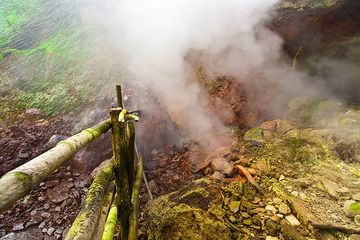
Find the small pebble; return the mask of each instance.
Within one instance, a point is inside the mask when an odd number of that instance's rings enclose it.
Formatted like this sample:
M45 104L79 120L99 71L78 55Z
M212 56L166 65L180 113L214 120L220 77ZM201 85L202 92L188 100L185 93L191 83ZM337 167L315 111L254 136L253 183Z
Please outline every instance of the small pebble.
M51 234L52 236L55 231L55 228L51 227L47 230L47 234L51 236Z
M278 212L277 211L275 207L271 205L267 205L265 208L265 210L270 211L274 213Z
M278 205L279 204L283 201L279 198L273 198L273 203Z
M297 197L299 196L299 192L297 191L292 191L291 194Z
M51 214L47 212L45 212L41 214L41 217L48 218L52 215Z
M46 224L43 220L43 223L42 221L38 227L39 228L41 229L45 227Z
M24 229L25 227L24 228L24 223L17 223L19 224L15 224L12 229L12 231L20 231Z
M299 226L300 224L300 223L297 218L293 215L289 215L284 218L293 226Z

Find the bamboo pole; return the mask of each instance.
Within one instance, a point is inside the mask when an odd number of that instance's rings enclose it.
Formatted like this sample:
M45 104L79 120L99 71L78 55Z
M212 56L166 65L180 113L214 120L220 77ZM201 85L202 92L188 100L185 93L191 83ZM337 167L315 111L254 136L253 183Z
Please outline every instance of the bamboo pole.
M138 232L139 212L140 200L139 196L140 192L142 179L143 175L143 161L142 157L138 152L136 147L135 145L135 149L137 156L138 160L137 167L136 179L133 188L131 201L132 205L132 211L130 215L129 222L129 231L128 240L137 240L138 238Z
M130 211L130 196L128 174L127 169L128 171L128 157L126 137L126 130L123 126L127 123L120 123L118 120L121 108L115 108L110 111L111 122L112 128L112 144L114 160L114 169L116 189L116 193L119 197L119 206L118 204L120 214L118 214L119 221L120 225L120 231L121 239L127 239L128 233L128 222Z
M131 196L133 187L134 179L134 166L135 146L135 123L133 122L128 122L127 125L126 132L127 130L126 135L127 139L126 140L128 144L127 148L128 156L127 167L128 171L129 183L129 187L130 191L129 193Z
M30 161L7 173L2 177L0 179L0 213L7 209L19 199L23 197L36 187L47 177L57 169L64 164L77 152L82 148L96 139L101 135L110 129L110 120L106 120L71 137L61 142L53 148Z
M122 92L121 85L116 85L116 89L117 97L118 107L123 108L124 108L123 103L122 96Z
M96 226L95 231L92 237L92 240L97 240L101 239L102 236L105 229L105 226L107 218L113 199L114 188L114 184L112 181L111 183L108 187L106 193L104 197L100 215Z
M79 239L86 240L91 239L97 226L98 220L100 216L103 201L108 185L112 178L113 174L112 167L107 167L97 176L93 182L90 187L83 206L72 225L68 233L65 238L65 240L70 240Z
M119 199L119 195L116 194L115 196L109 212L108 215L105 225L104 231L102 236L102 240L113 240L114 235L115 233L117 220L118 210Z

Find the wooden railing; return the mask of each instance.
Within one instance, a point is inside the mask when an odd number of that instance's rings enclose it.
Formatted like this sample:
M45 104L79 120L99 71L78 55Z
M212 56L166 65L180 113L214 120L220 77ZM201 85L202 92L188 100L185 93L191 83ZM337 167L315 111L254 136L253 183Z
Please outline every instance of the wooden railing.
M90 187L81 210L72 225L65 239L102 239L106 240L113 239L118 222L120 227L119 238L132 240L137 239L138 233L139 197L140 188L143 177L143 160L137 149L135 142L135 123L138 119L137 115L126 110L123 105L120 85L116 86L118 102L118 107L110 109L110 118L59 143L53 148L30 161L7 173L0 178L0 213L11 207L15 202L28 194L57 169L67 163L75 153L105 133L112 128L112 140L113 156L109 163L95 178ZM136 173L134 167L135 158L137 162Z

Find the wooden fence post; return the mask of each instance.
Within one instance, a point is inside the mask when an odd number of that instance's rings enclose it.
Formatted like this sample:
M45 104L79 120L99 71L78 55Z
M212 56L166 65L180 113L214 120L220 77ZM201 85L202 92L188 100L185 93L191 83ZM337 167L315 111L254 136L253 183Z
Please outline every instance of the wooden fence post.
M121 111L121 108L113 108L110 112L111 121L112 127L112 142L114 165L114 173L115 177L116 193L119 197L119 214L118 214L120 226L120 231L121 239L128 239L128 220L129 218L131 205L129 185L128 166L128 157L126 137L126 130L123 125L125 124L119 122L119 115Z

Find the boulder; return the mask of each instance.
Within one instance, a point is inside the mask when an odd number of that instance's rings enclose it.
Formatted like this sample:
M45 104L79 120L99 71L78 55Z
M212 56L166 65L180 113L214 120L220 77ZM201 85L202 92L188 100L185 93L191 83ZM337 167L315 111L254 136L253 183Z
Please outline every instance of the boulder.
M169 240L176 239L191 239L195 240L208 239L231 239L231 230L226 226L225 222L221 220L225 214L221 208L222 199L220 194L217 190L217 185L209 179L201 179L191 183L180 191L165 195L150 201L145 208L146 220L144 224L147 231L148 239L165 239Z

